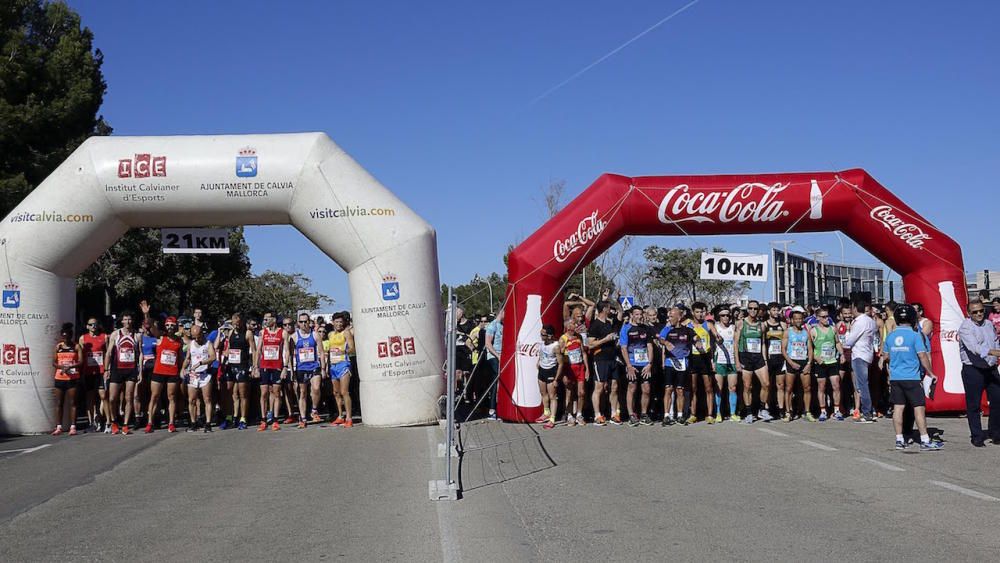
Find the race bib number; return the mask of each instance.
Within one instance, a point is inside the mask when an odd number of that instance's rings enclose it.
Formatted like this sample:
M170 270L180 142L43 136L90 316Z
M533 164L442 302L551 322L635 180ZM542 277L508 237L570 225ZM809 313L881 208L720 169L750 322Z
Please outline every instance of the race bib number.
M177 353L172 350L164 350L161 354L161 364L168 366L175 366L177 363Z
M825 363L832 362L835 357L835 347L833 343L827 342L821 346L820 355L820 359Z
M678 371L683 371L687 369L687 358L669 358L669 366L674 369Z
M133 364L135 361L135 350L131 348L118 348L118 362L121 364Z
M263 347L262 351L264 360L278 360L280 353L280 348L275 345L269 345Z
M87 365L91 367L97 367L103 365L103 352L91 352L88 356L87 361Z
M230 349L227 353L227 359L230 364L237 364L241 363L242 353L242 349Z
M746 338L747 353L761 353L761 340L758 338Z
M647 364L649 361L648 352L648 348L634 348L631 352L631 360L633 364Z
M573 349L567 351L568 359L571 364L581 364L583 361L583 354L581 349Z
M789 357L794 360L806 360L808 357L808 353L807 344L804 342L792 342L791 344Z
M331 364L335 364L343 362L346 360L346 356L341 348L334 348L329 351L329 361ZM307 361L306 359L302 361Z
M733 340L729 339L724 339L721 346L716 350L716 362L724 364L728 364L732 363L731 351L733 350Z
M846 345L846 335L842 334L838 334L837 338L842 345Z
M304 347L298 349L298 362L303 363L311 362L315 361L315 349L312 347Z
M768 346L768 355L770 356L781 355L781 340L770 340Z

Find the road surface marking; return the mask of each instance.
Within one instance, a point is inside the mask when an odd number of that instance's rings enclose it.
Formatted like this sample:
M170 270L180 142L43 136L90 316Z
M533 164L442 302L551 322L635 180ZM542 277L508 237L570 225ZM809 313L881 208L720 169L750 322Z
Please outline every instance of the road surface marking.
M930 483L968 496L982 500L993 501L1000 501L1000 498L998 498L950 483L941 481L929 480Z
M857 458L857 459L864 462L872 464L887 470L899 472L904 472L907 471L903 468L899 467L870 458L861 458Z
M439 501L435 502L440 538L440 545L442 553L442 562L447 563L457 562L463 560L460 546L457 540L458 536L456 532L450 515L446 513L448 502ZM437 428L428 425L427 430L428 443L431 451L435 451L439 445ZM457 472L457 458L453 469ZM432 460L432 467L435 462Z
M825 451L837 451L837 449L832 447L828 446L815 442L807 440L799 440L800 443L807 445L811 447Z
M776 436L785 437L789 436L787 434L778 431L772 430L765 428L758 428L759 431Z
M43 449L48 447L52 444L45 444L31 448L16 449L12 450L0 451L0 454L20 453L19 454L29 453Z

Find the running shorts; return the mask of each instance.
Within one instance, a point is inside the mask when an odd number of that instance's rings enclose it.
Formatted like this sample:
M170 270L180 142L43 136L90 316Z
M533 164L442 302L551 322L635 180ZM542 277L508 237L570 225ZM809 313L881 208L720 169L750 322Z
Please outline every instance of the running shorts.
M787 366L786 365L783 357L773 357L773 356L767 360L767 365L769 374L772 375L779 374L785 372Z
M264 386L277 385L281 384L281 374L282 370L278 369L260 369L260 377L259 384Z
M688 357L689 361L688 369L692 375L709 375L713 373L710 358L708 354L692 354Z
M741 365L742 371L755 371L764 367L765 367L765 363L764 359L760 354L740 352L739 357Z
M351 374L351 363L348 361L343 361L329 366L330 377L335 380L340 380L345 375Z
M907 380L903 381L890 381L890 400L893 405L917 407L922 407L926 405L926 401L922 383L914 380Z
M175 376L168 376L156 374L151 374L151 381L162 384L175 383L179 383L179 377Z
M623 382L627 382L627 371L623 363L617 360L613 362L611 374L611 379Z
M456 366L456 370L467 372L472 371L472 359L470 353L461 351L464 346L456 351L455 362Z
M731 364L726 364L717 362L715 367L716 375L723 376L736 375L737 373L735 365Z
M577 364L570 364L569 369L572 379L578 382L582 382L586 381L586 371L585 367L583 363Z
M604 383L610 380L612 376L612 372L614 368L615 360L596 360L594 364L593 376L595 381Z
M211 371L206 369L205 371L189 373L187 377L187 386L199 389L210 386L212 381Z
M295 381L301 384L306 384L310 382L312 378L321 376L319 368L315 370L305 370L307 371L299 370L295 370Z
M546 383L551 383L555 381L557 373L558 367L557 365L556 367L546 368L539 367L537 376L539 381Z
M54 388L66 391L76 388L79 380L54 380Z
M817 379L826 379L830 377L839 377L840 366L836 363L827 364L817 363L813 364L812 372Z
M664 384L669 387L686 388L688 385L690 377L690 372L687 370L677 370L667 365L664 369Z
M122 384L128 381L136 382L138 379L138 374L137 370L126 370L110 369L109 383Z
M847 360L849 361L839 363L839 371L843 372L845 376L847 375L851 375L853 372L851 361Z
M228 382L247 383L250 381L250 370L239 366L226 366L224 379Z
M796 363L799 364L799 368L795 369L789 364L785 364L785 368L784 372L788 374L796 375L797 376L802 374L807 364L805 360L801 361L797 361Z

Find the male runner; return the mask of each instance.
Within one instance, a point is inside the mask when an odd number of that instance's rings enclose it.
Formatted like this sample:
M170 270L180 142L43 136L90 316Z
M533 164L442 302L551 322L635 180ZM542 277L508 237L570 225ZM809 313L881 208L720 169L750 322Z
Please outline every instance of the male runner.
M260 367L260 405L261 413L265 413L258 427L258 431L266 431L269 425L274 432L280 430L280 426L277 420L280 410L281 402L282 383L287 377L287 371L284 365L284 349L285 335L283 329L277 326L277 320L273 312L266 312L263 317L263 327L260 337L260 346L254 363Z
M121 315L121 327L110 334L108 349L103 362L103 371L109 374L109 407L111 422L111 434L130 434L129 423L133 415L133 397L139 376L139 364L138 353L141 346L141 335L133 329L133 318L131 313L126 312ZM124 418L121 428L118 423L119 403L123 387L125 396L125 405Z
M768 317L765 321L765 330L764 343L766 350L767 365L770 382L774 391L778 417L782 415L786 408L785 399L786 395L785 388L785 363L782 351L782 344L787 325L783 317L781 305L776 302L770 302L768 306ZM772 405L771 397L768 397L767 407Z
M537 376L544 413L536 422L544 423L543 429L554 429L558 406L558 377L563 365L560 342L556 340L554 328L547 323L541 330L542 343L539 349L539 354L537 364Z
M854 390L854 406L850 411L852 419L857 420L860 418L860 394L853 376L851 348L846 342L846 336L850 328L850 325L853 320L853 314L850 305L841 304L839 314L839 319L835 327L840 348L840 367L839 372L842 383L851 379Z
M682 323L684 312L682 304L677 304L669 310L668 322L658 336L658 341L664 348L664 380L665 384L663 402L664 415L661 425L665 427L672 425L676 422L682 425L687 425L688 421L684 417L684 389L690 381L688 366L689 357L693 348L704 346L692 328ZM670 406L676 397L676 417L670 413Z
M289 340L296 331L295 323L291 315L286 315L281 322L283 337L283 368L287 376L282 381L282 395L287 414L283 424L292 424L296 422L293 407L298 396L298 385L294 375L294 359L289 357L287 353ZM276 411L275 416L276 421L280 417Z
M882 353L888 356L890 375L890 396L893 407L893 421L895 432L895 449L900 450L907 448L903 435L903 419L905 407L909 405L913 408L917 427L920 433L920 451L940 451L944 445L940 442L932 442L927 429L925 413L926 408L925 394L921 381L924 373L933 378L929 350L920 334L915 330L913 325L917 319L917 314L913 307L904 304L898 307L895 312L896 329L889 334L883 345Z
M96 317L89 317L86 326L87 332L80 337L78 342L84 353L84 364L82 372L86 394L86 410L89 421L89 428L99 432L106 431L110 434L110 427L107 423L107 406L106 383L103 369L107 338L101 331Z
M321 353L319 346L322 341L312 328L310 317L307 313L300 313L298 317L298 325L296 330L287 341L286 355L292 360L298 393L299 419L298 428L303 429L307 427L306 413L310 390L313 405L311 413L313 422L320 422L317 406L321 399L321 378L326 371L327 365L326 355Z
M560 338L561 353L566 357L569 369L564 371L566 423L570 426L577 425L585 425L583 414L586 382L589 378L589 355L581 337L575 332L576 322L568 318L564 323L564 333ZM575 410L570 408L575 401Z
M619 334L619 341L622 355L625 359L625 365L628 382L626 397L629 416L629 425L636 428L640 423L640 418L635 412L635 403L634 396L637 387L641 387L641 413L643 424L650 423L649 416L650 388L651 370L650 361L653 354L653 336L647 326L643 322L643 311L641 307L635 305L630 311L629 320L622 327Z
M690 395L690 415L686 422L693 423L697 422L697 414L699 378L705 391L706 409L707 415L706 419L708 424L715 424L714 380L711 359L711 328L714 323L706 320L707 304L695 301L692 305L691 318L688 323L704 346L700 349L696 346L692 351L690 358L689 367L691 380Z
M592 373L595 381L592 399L592 404L594 412L594 424L600 426L606 425L607 421L602 413L602 399L605 388L610 378L618 352L615 343L620 334L614 330L609 314L611 307L610 303L605 300L598 303L596 307L597 312L589 327L587 343L594 362Z
M250 382L257 369L251 364L256 353L255 338L251 330L244 326L241 313L234 313L231 318L232 329L226 340L225 352L222 356L227 386L227 390L232 393L233 411L233 420L239 415L237 429L243 430L247 429L247 417L250 401Z
M781 349L786 368L784 378L784 401L785 409L783 417L784 422L790 422L794 416L793 399L793 393L796 378L800 379L803 390L803 408L805 418L810 422L816 422L811 410L812 388L811 368L813 357L812 343L808 330L804 325L804 310L796 305L791 314L791 326L784 332Z
M824 422L828 419L827 412L826 383L830 383L833 399L833 406L832 417L839 421L844 420L841 411L841 380L839 358L843 352L842 346L836 330L831 324L830 307L823 305L817 313L817 325L811 329L811 345L813 352L814 365L812 370L817 379L818 395L820 410L819 422Z
M722 307L715 316L717 320L713 327L713 334L716 352L715 363L716 382L718 388L715 400L716 408L716 422L722 422L721 407L721 397L723 389L728 389L728 410L731 420L737 422L741 420L737 412L737 381L735 333L731 310L727 307Z
M198 423L199 395L202 399L204 407L202 413L204 420L203 433L211 432L211 419L213 411L212 390L212 382L213 374L210 370L210 366L217 356L212 342L207 339L202 325L192 324L190 331L191 335L181 372L187 377L189 420L188 432L194 432Z
M165 388L168 404L168 432L176 432L175 420L176 412L176 400L179 375L182 362L181 358L183 342L177 333L178 324L176 317L171 316L164 321L164 334L158 339L155 351L155 360L151 382L151 396L148 408L148 415L145 433L152 433L155 420L155 414L158 409L159 399Z
M747 414L742 420L746 423L751 423L755 420L752 411L752 384L754 375L760 383L760 407L759 418L766 422L772 419L767 408L767 402L769 395L769 373L766 360L765 350L762 345L764 333L763 323L756 319L760 308L759 302L751 299L748 303L746 318L737 321L735 330L737 335L736 348L736 370L741 373L743 382L743 395L744 403Z
M338 313L333 316L332 323L332 330L326 341L328 352L328 372L332 382L334 398L338 413L337 417L330 423L334 426L342 426L349 429L353 426L352 403L350 391L350 385L352 374L349 352L355 348L354 334L352 329L347 328L343 313ZM315 410L315 397L313 419L315 423L319 417Z

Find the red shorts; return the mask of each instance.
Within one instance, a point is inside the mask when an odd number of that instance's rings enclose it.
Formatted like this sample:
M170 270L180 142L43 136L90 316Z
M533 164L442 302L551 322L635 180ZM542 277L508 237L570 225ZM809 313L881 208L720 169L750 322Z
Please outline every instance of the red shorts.
M578 364L569 364L569 368L572 376L577 382L582 382L586 381L586 372L585 365L582 363Z

